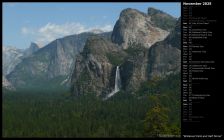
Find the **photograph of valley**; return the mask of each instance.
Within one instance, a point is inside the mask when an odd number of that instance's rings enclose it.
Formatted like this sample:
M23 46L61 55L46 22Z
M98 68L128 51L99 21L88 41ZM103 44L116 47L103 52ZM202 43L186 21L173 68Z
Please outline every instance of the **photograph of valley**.
M151 2L145 3L104 3L100 2L94 3L20 3L4 2L2 6L3 39L2 50L2 137L43 138L121 138L132 137L137 138L180 137L181 133L181 21L181 10L180 3Z

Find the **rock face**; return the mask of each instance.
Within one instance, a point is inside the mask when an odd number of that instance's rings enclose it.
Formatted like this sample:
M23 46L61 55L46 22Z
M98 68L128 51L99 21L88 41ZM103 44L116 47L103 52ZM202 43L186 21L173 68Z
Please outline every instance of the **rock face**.
M147 80L147 75L148 57L148 49L147 49L143 46L140 44L134 44L130 46L126 51L128 54L128 56L124 62L121 66L121 73L122 85L123 85L122 89L127 92L129 93L133 93L138 89L142 82Z
M110 42L111 41L106 41L102 38L95 36L88 39L83 51L80 55L77 56L75 68L73 73L72 86L71 90L74 95L79 95L91 93L96 93L97 96L102 96L110 94L114 89L114 82L116 74L116 69L118 65L120 70L121 84L121 89L127 92L132 93L137 90L141 83L142 82L147 80L148 53L148 49L140 44L132 44L128 49L124 50L116 45Z
M2 79L2 82L3 86L2 84L3 88L5 88L9 90L14 90L15 89L12 85L5 77L4 75Z
M40 84L57 82L62 83L66 78L67 80L69 75L71 75L71 70L73 70L75 62L75 58L78 53L82 52L84 46L87 38L95 33L80 33L82 34L68 36L63 38L57 39L53 41L44 47L40 49L28 57L24 58L8 76L7 74L7 79L16 87L22 87L35 86ZM102 36L106 38L111 38L109 37L111 33L103 33L99 35ZM30 49L35 50L36 46L35 44L31 44L31 45Z
M181 49L181 18L179 18L175 25L174 29L173 29L168 37L164 40L165 42L170 44L174 47L180 49Z
M151 17L155 16L158 18L166 17L170 20L168 15L160 11L157 11L153 9L149 9L150 15L146 15L133 9L127 9L121 12L120 17L115 26L112 35L112 42L108 40L106 41L99 37L95 36L88 39L83 51L80 55L78 55L72 77L72 87L71 89L74 95L78 95L92 93L96 93L97 96L109 95L113 91L115 77L116 67L119 66L121 83L121 90L131 94L137 91L143 82L150 80L155 76L161 77L162 78L172 73L176 73L180 71L181 50L180 37L180 19L172 26L164 26L168 30L170 30L170 34L162 41L158 39L160 35L153 37L152 32L162 31L163 25L158 24L156 20L151 21ZM155 43L150 47L146 47L147 39L151 39ZM140 31L145 31L144 35L138 33Z
M105 39L101 37L97 36L91 36L87 41L82 53L81 54L77 56L76 63L73 74L72 79L72 89L71 89L75 95L94 93L98 96L106 93L111 92L114 86L113 84L114 82L112 77L114 77L116 68L113 64L110 59L112 59L107 55L110 54L116 54L125 55L116 45Z
M180 71L181 57L181 41L180 24L180 20L179 18L175 27L169 36L163 41L159 42L152 46L149 50L149 56L148 54L149 63L148 67L149 79L153 78L155 76L163 77L172 73L176 73Z
M23 50L12 47L3 47L3 58L2 56L3 62L3 75L6 75L10 73L15 67L18 63L20 63L23 58Z
M35 52L39 50L39 47L36 43L32 42L31 41L30 47L24 51L24 52L23 56L26 57L27 57L31 55Z
M123 49L127 49L129 46L129 44L134 42L139 43L148 48L156 42L163 40L169 33L169 32L160 28L154 24L151 20L152 16L151 15L149 16L139 11L134 9L129 8L124 10L123 10L120 15L119 19L116 23L113 30L111 39L113 43L120 45Z
M164 30L170 31L174 28L177 21L176 18L175 18L168 14L164 12L154 8L150 7L149 9L148 7L148 16L150 16L151 22L154 26L158 27Z
M8 74L12 71L13 71L13 70L17 64L19 64L22 60L23 59L31 55L39 49L38 45L34 43L31 43L30 47L24 50L13 47L3 47L3 75L7 75Z

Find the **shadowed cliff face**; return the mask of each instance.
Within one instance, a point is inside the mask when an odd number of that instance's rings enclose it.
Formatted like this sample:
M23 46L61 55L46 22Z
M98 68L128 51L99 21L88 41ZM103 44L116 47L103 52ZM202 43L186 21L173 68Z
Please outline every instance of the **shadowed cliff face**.
M102 94L110 92L113 88L114 87L113 83L114 83L112 78L115 72L116 67L115 66L113 60L113 55L124 57L125 53L114 44L109 41L108 41L103 38L96 36L91 36L87 41L82 53L81 54L77 56L76 63L73 74L72 79L72 91L73 91L75 95L94 93L98 96Z
M148 60L149 58L148 69L149 79L150 79L156 76L163 77L170 74L180 72L181 56L181 40L180 23L180 19L179 19L176 24L175 28L171 31L170 35L163 41L157 43L150 48L149 51Z
M92 93L96 93L98 96L108 94L114 90L115 84L116 69L118 65L120 70L121 86L122 84L121 89L126 91L132 93L137 90L141 83L142 82L147 80L148 53L148 49L147 49L139 44L132 44L128 49L124 50L120 49L117 45L98 37L90 37L87 41L82 54L77 56L76 63L72 78L72 86L71 91L76 95Z
M123 88L126 91L130 93L134 93L138 88L141 84L142 81L146 81L147 79L147 68L148 62L147 55L148 57L148 52L146 48L140 44L131 44L127 50L125 50L128 54L128 56L124 62L121 66L121 76Z
M160 28L164 30L170 31L174 28L177 21L176 18L175 18L168 14L164 12L151 7L149 8L148 9L148 16L152 18L149 19L151 19L151 23L155 26Z

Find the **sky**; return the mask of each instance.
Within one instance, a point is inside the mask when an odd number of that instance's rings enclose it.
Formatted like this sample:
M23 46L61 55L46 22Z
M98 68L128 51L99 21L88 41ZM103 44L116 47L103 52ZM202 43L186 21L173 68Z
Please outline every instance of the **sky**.
M47 44L56 39L69 35L90 31L94 29L100 29L104 31L111 31L114 25L119 17L120 13L123 9L129 8L133 8L145 13L147 13L148 7L153 7L157 9L161 10L177 18L180 17L181 11L180 7L180 3L168 2L170 3L158 3L154 2L142 3L14 3L3 3L3 46L6 47L11 46L16 47L21 49L28 48L31 42L34 42L40 45L41 47Z

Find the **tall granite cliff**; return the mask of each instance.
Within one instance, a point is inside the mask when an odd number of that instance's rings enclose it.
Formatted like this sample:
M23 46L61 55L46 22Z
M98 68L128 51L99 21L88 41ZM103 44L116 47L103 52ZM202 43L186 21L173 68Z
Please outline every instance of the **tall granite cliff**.
M118 60L113 60L113 58L120 57L121 58L125 56L125 53L117 46L109 41L104 39L104 38L97 36L92 36L88 38L85 46L82 53L79 55L77 55L75 68L74 69L72 79L72 90L75 95L86 94L90 93L95 94L98 96L102 94L111 92L112 91L112 87L114 87L113 83L114 79L112 78L115 72L115 67L117 67L113 64ZM117 55L115 56L113 57L113 55Z
M155 76L163 77L172 73L175 73L180 72L181 56L181 33L180 29L181 25L180 22L181 20L179 19L176 24L174 29L173 29L168 37L163 41L157 43L152 46L149 50L149 56L148 54L149 63L148 68L149 78L151 78Z
M122 11L119 18L114 27L111 38L113 43L120 45L122 48L126 49L129 47L129 43L137 42L137 43L141 44L147 48L151 47L153 44L164 39L169 33L169 32L172 28L172 25L174 25L176 21L176 19L169 15L164 13L164 12L157 10L153 8L149 8L148 13L149 11L148 15L139 11L135 9L134 9L129 8ZM167 25L164 24L166 23Z
M159 28L161 25L155 21L151 21L152 17L133 9L127 9L122 11L119 19L116 24L112 33L112 43L96 36L89 38L82 53L77 57L75 67L72 78L72 87L71 89L74 95L86 94L91 93L96 93L97 96L101 96L108 95L113 90L114 84L116 67L119 65L121 81L121 89L128 93L136 93L136 92L143 82L151 79L155 76L164 77L169 74L179 72L180 70L180 29L180 18L178 21L173 18L175 21L174 25L165 27L166 31ZM150 16L156 15L158 19L168 15L154 9L150 11ZM165 31L167 36L162 36L164 37L159 39L160 35L155 37L150 33L154 32ZM150 47L146 46L148 39L154 42ZM149 33L139 34L141 30L145 32L149 31ZM145 24L149 25L150 31L146 28ZM168 36L168 29L170 33Z

